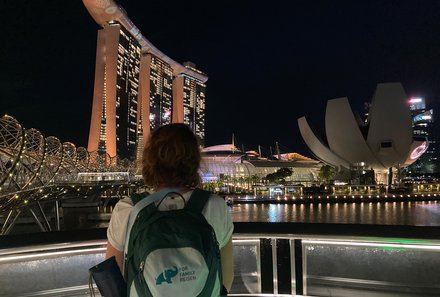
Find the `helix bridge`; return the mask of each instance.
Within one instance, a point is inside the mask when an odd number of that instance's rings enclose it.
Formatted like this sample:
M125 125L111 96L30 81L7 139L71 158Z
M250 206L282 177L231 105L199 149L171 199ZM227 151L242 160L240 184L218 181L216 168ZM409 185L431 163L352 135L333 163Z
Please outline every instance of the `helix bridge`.
M26 129L14 118L8 115L0 117L0 214L2 218L2 227L0 234L8 234L17 220L24 211L28 210L43 230L50 230L44 211L44 204L54 203L58 211L58 202L62 200L83 198L98 197L105 191L112 190L117 193L139 185L140 180L135 178L136 174L136 163L111 157L107 154L100 154L96 152L89 152L83 147L76 147L72 142L63 142L56 137L52 136L45 137L41 132L34 128Z

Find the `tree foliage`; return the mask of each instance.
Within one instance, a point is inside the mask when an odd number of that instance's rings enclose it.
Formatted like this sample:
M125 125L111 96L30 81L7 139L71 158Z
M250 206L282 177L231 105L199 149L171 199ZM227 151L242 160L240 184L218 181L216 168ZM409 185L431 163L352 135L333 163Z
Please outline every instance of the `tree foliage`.
M266 178L270 183L283 183L285 182L285 178L291 176L293 172L292 169L288 168L280 168L275 172L267 175Z
M332 180L334 179L336 173L335 168L329 165L325 165L321 167L319 173L319 179L325 183L327 184Z

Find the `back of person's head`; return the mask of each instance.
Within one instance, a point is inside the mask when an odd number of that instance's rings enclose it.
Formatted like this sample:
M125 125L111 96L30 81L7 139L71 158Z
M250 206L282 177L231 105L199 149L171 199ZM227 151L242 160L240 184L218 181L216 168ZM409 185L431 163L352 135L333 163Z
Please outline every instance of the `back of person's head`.
M187 125L176 123L162 126L152 132L147 142L143 152L142 173L146 185L156 188L167 186L172 187L185 187L194 188L200 184L200 177L198 171L200 164L200 149L196 137Z

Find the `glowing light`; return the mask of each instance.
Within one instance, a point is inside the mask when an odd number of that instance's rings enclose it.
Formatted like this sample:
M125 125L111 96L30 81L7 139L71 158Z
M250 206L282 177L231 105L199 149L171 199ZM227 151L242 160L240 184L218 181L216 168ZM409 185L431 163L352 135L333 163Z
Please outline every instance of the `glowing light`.
M427 144L428 143L424 142L419 146L417 147L411 152L410 157L410 159L414 160L419 158L427 149Z
M411 98L409 101L409 103L414 104L414 103L418 103L422 102L422 98Z

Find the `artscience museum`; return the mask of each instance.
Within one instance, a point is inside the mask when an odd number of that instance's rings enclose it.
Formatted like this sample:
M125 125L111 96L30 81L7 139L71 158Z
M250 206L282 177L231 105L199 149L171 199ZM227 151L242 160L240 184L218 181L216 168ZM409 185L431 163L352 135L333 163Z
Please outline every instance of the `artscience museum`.
M305 142L315 156L322 161L337 168L337 177L353 184L353 180L359 182L363 174L372 173L372 182L387 184L398 181L400 170L416 161L426 150L428 144L426 138L417 139L413 137L412 121L405 91L400 83L382 83L377 85L367 118L362 120L355 116L346 97L328 100L325 115L325 135L318 135L312 129L305 116L298 119L300 132Z

